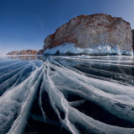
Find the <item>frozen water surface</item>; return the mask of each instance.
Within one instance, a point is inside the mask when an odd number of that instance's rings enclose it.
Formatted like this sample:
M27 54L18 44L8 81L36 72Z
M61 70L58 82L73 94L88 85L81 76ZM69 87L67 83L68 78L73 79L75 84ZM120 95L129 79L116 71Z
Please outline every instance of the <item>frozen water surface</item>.
M30 132L41 134L134 134L134 57L130 56L86 56L50 56L46 57L36 56L1 57L0 60L0 134L20 134Z

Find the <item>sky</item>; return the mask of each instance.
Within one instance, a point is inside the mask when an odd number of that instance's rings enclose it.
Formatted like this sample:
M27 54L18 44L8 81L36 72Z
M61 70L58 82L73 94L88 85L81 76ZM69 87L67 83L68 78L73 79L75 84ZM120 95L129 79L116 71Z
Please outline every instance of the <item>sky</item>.
M10 51L17 50L31 49L35 49L38 50L43 48L44 43L44 39L50 34L54 33L57 28L66 23L71 19L82 14L89 15L97 13L105 13L113 16L114 17L120 17L129 22L130 22L132 29L134 29L134 0L0 0L0 55L3 55Z

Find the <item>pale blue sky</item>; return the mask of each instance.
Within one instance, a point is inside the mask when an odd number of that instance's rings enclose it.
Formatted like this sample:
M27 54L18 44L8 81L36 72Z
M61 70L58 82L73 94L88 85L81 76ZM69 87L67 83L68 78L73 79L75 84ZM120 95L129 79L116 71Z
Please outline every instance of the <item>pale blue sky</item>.
M70 19L79 15L84 14L88 15L98 13L104 13L109 14L115 17L121 17L125 20L131 23L131 27L134 28L134 0L0 0L0 53L1 55L13 50L32 49L42 49L43 45L43 42L46 36L53 33L57 28L63 24L68 22Z

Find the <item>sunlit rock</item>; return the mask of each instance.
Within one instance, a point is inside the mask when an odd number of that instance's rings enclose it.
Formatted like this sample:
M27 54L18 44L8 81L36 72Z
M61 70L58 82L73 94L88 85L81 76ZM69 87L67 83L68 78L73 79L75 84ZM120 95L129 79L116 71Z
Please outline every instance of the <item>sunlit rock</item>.
M122 54L131 55L132 53L132 34L130 24L122 19L123 18L112 17L111 15L103 14L96 14L92 15L81 15L76 17L72 19L67 23L63 25L56 30L54 34L49 35L45 40L44 43L44 53L46 54L52 54L49 50L50 53L46 53L45 51L48 49L56 48L57 52L56 53L60 52L60 50L55 47L62 46L63 46L67 44L74 44L74 49L82 49L81 51L82 53L93 54L100 54L103 52L107 54L111 54L124 55ZM70 50L71 49L67 50L64 50L64 52L59 54L65 54L69 52L71 53L72 49ZM84 49L88 49L97 50L92 52L83 50ZM103 46L106 46L106 52ZM75 53L80 53L76 51L75 51ZM115 49L113 54L113 52L113 49Z

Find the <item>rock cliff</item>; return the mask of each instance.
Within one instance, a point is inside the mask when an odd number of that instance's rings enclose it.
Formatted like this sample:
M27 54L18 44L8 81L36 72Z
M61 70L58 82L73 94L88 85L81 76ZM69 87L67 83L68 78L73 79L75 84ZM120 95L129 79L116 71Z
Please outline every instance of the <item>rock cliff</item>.
M43 45L44 50L44 54L52 54L59 53L57 54L73 53L77 54L77 53L98 54L104 54L102 53L111 54L132 54L132 34L130 24L122 19L123 18L112 17L111 15L103 14L96 14L92 15L81 15L76 17L72 19L67 23L63 25L56 30L54 34L49 35L44 41L44 47Z
M20 51L13 51L6 54L8 55L36 55L38 51L39 50L22 50Z

